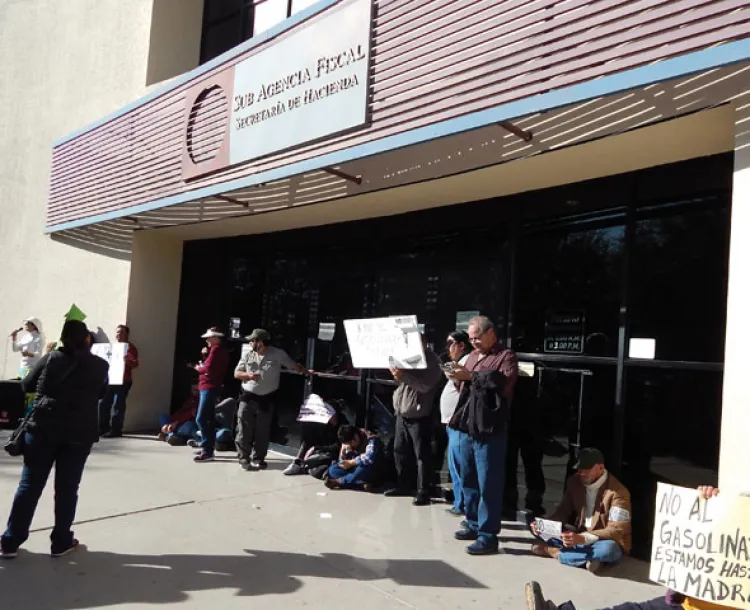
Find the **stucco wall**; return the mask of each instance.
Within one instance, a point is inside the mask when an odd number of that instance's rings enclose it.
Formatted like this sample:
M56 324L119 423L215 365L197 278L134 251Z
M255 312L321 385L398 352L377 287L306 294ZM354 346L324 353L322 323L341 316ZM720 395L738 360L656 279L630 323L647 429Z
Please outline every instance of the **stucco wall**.
M0 360L0 375L7 377L16 373L18 361L5 337L24 317L32 314L42 318L48 338L58 337L64 312L75 301L89 316L90 323L112 336L116 324L125 320L130 262L56 242L43 234L48 188L52 141L128 103L145 92L148 48L153 0L0 0L0 200L0 284L3 288L0 303L0 328L4 352Z

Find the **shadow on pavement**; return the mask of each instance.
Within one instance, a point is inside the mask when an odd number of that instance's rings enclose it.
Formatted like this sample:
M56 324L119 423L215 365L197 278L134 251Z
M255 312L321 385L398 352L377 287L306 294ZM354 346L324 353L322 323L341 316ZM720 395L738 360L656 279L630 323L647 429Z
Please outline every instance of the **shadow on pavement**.
M441 560L369 560L342 554L311 555L273 551L245 550L245 555L130 555L82 550L57 560L44 555L21 552L17 559L0 564L0 594L5 608L44 608L50 610L79 610L126 604L170 604L188 601L190 592L235 588L238 596L252 596L288 594L296 592L305 585L299 577L310 577L362 581L390 580L399 585L447 588L486 589L484 585Z

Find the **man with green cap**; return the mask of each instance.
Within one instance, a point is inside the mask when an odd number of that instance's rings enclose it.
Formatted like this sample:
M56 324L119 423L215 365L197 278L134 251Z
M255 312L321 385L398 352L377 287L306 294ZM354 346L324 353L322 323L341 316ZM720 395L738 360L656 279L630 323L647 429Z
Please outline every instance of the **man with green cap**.
M293 360L285 351L270 345L271 335L264 329L255 329L247 339L251 347L241 358L235 370L235 378L242 381L242 391L238 412L236 440L239 462L242 468L246 470L266 469L267 465L265 461L270 439L273 414L273 398L279 387L282 367L300 372L307 372L304 368Z
M631 502L629 490L605 469L605 460L602 452L594 448L582 448L579 453L579 458L576 468L578 472L569 479L562 502L547 519L563 523L562 537L532 544L532 552L539 556L557 559L563 565L585 568L595 574L602 565L617 563L631 549ZM534 521L531 525L532 533L539 538L540 531Z

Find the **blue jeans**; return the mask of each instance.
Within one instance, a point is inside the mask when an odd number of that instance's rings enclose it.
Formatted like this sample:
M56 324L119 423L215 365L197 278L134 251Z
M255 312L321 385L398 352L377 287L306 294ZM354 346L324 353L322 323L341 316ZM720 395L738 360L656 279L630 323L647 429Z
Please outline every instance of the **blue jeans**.
M127 382L122 385L113 385L108 387L105 396L99 403L99 424L100 432L103 433L110 431L116 434L121 434L123 428L126 409L126 405L127 397L132 386L132 382Z
M460 472L460 432L447 426L446 428L448 439L448 466L453 489L454 499L453 508L458 511L464 512L464 502Z
M188 439L198 440L198 426L196 422L192 420L183 423L173 432L168 434L167 438L174 436L183 438Z
M203 453L213 455L215 446L216 427L215 414L215 408L220 390L217 388L206 390L200 390L199 395L199 405L197 413L196 421L201 434L201 441L200 446Z
M620 546L616 542L609 540L600 540L590 545L580 545L572 547L565 547L560 539L550 539L548 542L549 545L559 549L558 559L561 564L576 567L584 567L588 561L598 561L602 563L614 564L620 561L623 556L623 552Z
M91 449L90 444L55 443L49 444L42 442L32 434L27 433L25 437L24 462L21 478L13 503L6 530L2 537L2 548L7 552L14 552L28 539L29 531L39 499L44 489L53 465L55 469L55 525L50 537L52 542L52 553L61 552L72 546L73 536L71 528L76 512L78 497L78 491L85 464Z
M507 429L501 433L481 441L475 439L463 432L459 432L459 452L460 456L459 469L462 485L466 520L470 529L477 532L480 540L496 544L501 527L505 474L505 465L507 446Z
M354 489L361 489L365 483L372 481L376 473L376 469L375 465L361 465L349 470L342 468L338 463L330 466L328 472L329 479L337 479L342 487Z

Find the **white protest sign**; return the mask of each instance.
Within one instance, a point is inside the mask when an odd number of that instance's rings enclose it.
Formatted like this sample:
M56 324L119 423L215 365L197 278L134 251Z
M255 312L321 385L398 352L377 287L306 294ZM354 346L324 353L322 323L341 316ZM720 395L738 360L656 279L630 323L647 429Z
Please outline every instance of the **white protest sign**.
M324 341L332 341L335 335L336 325L335 323L319 323L319 328L318 339Z
M127 343L96 343L91 346L91 352L101 358L107 361L109 365L109 385L121 385L124 383L125 363L125 356L129 347Z
M656 512L650 572L650 579L687 596L734 608L750 610L750 497L720 496L707 500L700 499L696 490L658 483L656 499Z
M539 536L541 538L545 541L549 541L551 539L561 539L562 535L562 522L543 519L536 519L535 525Z
M344 324L353 366L362 369L384 369L392 367L403 369L426 369L426 362L421 334L418 327L417 316L394 316L396 317L352 320L345 320Z
M303 404L297 417L297 421L302 422L306 422L327 424L336 413L334 408L323 400L318 394L310 394Z

